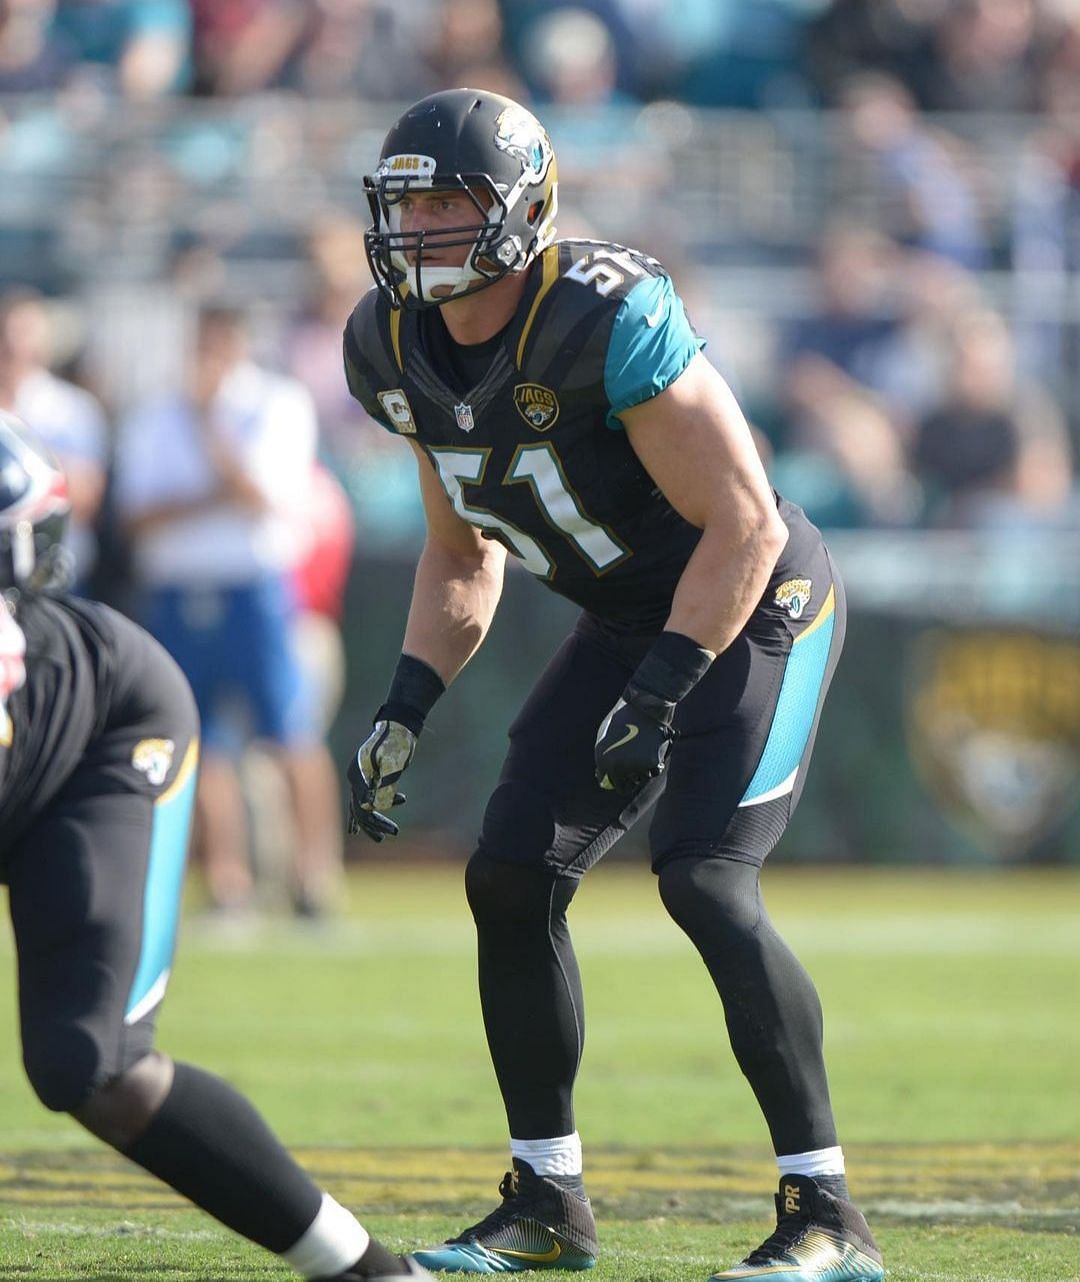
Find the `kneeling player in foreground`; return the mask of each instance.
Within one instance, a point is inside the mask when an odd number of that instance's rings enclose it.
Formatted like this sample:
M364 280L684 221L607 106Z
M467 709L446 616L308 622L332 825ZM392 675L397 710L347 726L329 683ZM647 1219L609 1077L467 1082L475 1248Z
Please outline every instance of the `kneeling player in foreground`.
M418 102L392 127L367 187L373 219L366 246L377 287L358 303L345 334L349 387L372 415L416 450L428 526L399 663L388 697L351 767L353 827L379 840L398 831L388 811L431 706L481 643L498 604L507 549L549 587L581 605L584 613L509 729L510 748L465 879L478 934L480 989L488 1041L509 1120L512 1163L499 1208L446 1244L416 1254L430 1268L476 1272L592 1267L598 1250L571 1098L584 1037L581 985L566 916L580 879L654 801L650 841L663 904L697 948L721 997L734 1052L764 1111L781 1174L776 1232L718 1280L769 1278L771 1282L877 1282L884 1274L872 1234L849 1199L824 1070L820 1003L811 980L772 927L760 895L758 875L802 788L821 705L843 640L844 594L819 534L800 510L771 492L744 419L722 379L706 360L670 279L656 260L613 243L555 239L556 163L544 128L521 106L488 92L457 89Z
M194 792L198 742L195 704L181 672L155 640L104 605L59 596L65 560L59 542L68 510L65 480L43 448L13 416L0 412L0 878L8 885L17 959L23 1059L31 1084L47 1108L71 1114L84 1127L240 1234L282 1257L308 1279L427 1279L422 1267L387 1250L298 1167L247 1100L222 1080L153 1050L154 1022L170 975Z

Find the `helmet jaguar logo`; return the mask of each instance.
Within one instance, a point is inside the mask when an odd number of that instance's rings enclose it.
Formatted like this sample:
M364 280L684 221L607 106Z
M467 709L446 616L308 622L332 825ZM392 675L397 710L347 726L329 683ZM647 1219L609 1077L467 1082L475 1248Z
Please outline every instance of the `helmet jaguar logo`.
M542 178L546 172L552 156L551 144L544 129L533 115L520 106L514 105L504 109L497 118L494 141L497 147L518 159L524 171L536 179Z
M555 393L544 386L534 383L525 383L516 386L514 390L514 403L518 411L528 424L538 432L545 432L553 426L559 415L560 407Z

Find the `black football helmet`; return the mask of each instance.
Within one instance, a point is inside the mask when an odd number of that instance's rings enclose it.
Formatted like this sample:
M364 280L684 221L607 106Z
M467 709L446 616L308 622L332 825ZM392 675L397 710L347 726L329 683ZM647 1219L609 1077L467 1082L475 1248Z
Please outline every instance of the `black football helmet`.
M411 107L388 132L375 173L363 178L373 220L364 242L376 285L394 308L435 306L485 288L508 273L523 271L554 238L557 206L557 168L548 133L530 112L507 97L485 91L461 88L433 94ZM466 191L483 219L482 225L402 233L397 205L406 193L419 190ZM472 246L463 267L423 266L424 249Z
M0 411L0 591L14 589L35 591L62 588L70 581L72 568L71 558L62 541L70 509L67 484L63 472L47 448L16 415Z

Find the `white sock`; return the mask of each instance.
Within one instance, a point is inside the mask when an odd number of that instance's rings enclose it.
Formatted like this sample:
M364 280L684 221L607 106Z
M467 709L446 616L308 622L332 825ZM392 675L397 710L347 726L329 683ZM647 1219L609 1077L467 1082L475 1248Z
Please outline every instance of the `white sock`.
M292 1247L281 1253L281 1257L306 1278L319 1278L332 1277L343 1272L357 1262L366 1250L371 1237L350 1212L341 1206L327 1193L323 1193L321 1206L312 1224Z
M842 1175L846 1172L842 1147L838 1145L829 1148L788 1155L777 1156L776 1161L780 1175L800 1174L809 1176L828 1175Z
M581 1175L583 1167L582 1148L579 1135L576 1131L567 1136L530 1140L519 1140L511 1137L510 1146L512 1156L527 1162L538 1175Z

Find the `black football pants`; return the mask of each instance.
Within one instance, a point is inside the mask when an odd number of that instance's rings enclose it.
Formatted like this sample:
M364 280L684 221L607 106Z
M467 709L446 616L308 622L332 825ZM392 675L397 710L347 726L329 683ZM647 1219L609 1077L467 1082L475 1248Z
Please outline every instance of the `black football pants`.
M777 1154L831 1147L837 1142L823 1060L821 1008L812 981L770 924L757 884L761 865L783 831L801 790L822 704L844 639L844 591L819 540L807 539L802 568L814 586L810 601L794 616L780 571L748 625L678 708L676 740L665 776L629 800L601 790L594 781L593 748L597 729L652 639L619 637L586 614L544 672L509 731L511 745L467 872L467 891L478 934L480 991L487 1038L514 1139L566 1136L575 1129L572 1094L584 1040L583 997L565 914L582 876L648 807L657 804L649 839L662 902L697 948L720 995L733 1050L762 1107Z

